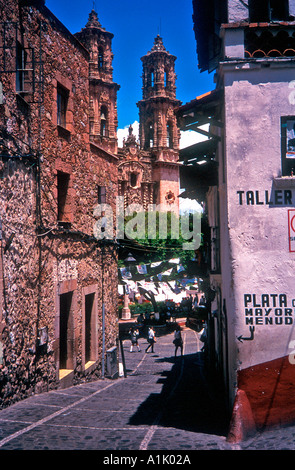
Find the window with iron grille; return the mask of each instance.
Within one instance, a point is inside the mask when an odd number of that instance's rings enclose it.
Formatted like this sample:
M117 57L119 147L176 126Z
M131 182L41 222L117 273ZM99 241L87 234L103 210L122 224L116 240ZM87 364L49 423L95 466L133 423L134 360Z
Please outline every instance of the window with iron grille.
M25 79L26 56L26 53L24 49L19 42L18 44L17 42L16 55L16 91L17 93L21 93L25 91L25 85L24 87Z

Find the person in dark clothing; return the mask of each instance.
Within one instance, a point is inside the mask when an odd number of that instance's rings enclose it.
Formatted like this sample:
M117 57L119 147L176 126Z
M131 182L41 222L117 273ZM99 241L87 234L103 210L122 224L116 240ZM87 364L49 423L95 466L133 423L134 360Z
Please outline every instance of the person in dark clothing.
M174 338L173 342L175 346L175 357L176 357L178 349L179 347L181 352L181 357L183 354L183 342L181 332L181 328L179 324L177 324L174 334Z
M133 347L137 346L137 348L139 352L141 351L138 342L138 337L139 333L138 329L132 328L131 328L129 333L130 335L131 342L130 351L131 352L133 351Z

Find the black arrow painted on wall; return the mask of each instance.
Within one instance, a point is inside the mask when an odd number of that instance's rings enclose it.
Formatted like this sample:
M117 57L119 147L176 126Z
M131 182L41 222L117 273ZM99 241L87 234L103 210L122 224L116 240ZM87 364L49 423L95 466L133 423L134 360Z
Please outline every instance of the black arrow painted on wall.
M237 338L240 342L243 342L243 340L250 341L254 339L254 332L255 328L254 326L250 326L249 328L250 332L250 337L243 337L242 335Z

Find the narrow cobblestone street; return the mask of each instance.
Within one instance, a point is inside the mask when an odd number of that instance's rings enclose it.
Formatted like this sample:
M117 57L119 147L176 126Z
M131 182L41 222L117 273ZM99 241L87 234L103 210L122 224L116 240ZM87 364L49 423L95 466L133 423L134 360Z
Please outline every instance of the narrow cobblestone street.
M154 352L144 352L147 345L146 338L140 338L141 352L129 352L130 343L127 339L123 342L127 373L127 378L106 379L34 396L0 411L0 450L76 450L163 451L270 449L294 449L294 428L289 428L267 433L237 446L230 445L226 440L226 422L218 389L211 389L204 374L202 355L200 349L202 345L196 332L186 328L183 330L184 346L184 356L175 358L172 332L158 334Z

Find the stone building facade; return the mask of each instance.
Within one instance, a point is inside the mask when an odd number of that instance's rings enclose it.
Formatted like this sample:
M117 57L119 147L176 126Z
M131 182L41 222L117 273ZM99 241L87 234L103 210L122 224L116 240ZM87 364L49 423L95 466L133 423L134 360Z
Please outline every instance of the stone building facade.
M210 233L211 259L207 271L211 289L211 312L208 320L211 358L217 370L221 373L232 418L229 437L233 441L269 426L292 423L295 419L294 340L295 308L294 297L294 216L295 212L294 181L294 130L295 4L293 0L279 2L268 0L242 2L235 0L225 2L194 0L194 28L196 36L199 68L204 71L215 71L216 89L183 106L179 113L179 121L183 130L207 122L210 127L207 141L184 153L184 159L195 159L195 166L190 172L195 175L194 185L201 188L206 201Z
M6 406L31 394L100 377L105 373L105 350L116 346L118 333L116 296L110 296L117 288L117 273L116 248L113 243L99 240L92 235L95 221L94 209L98 203L105 202L115 209L118 181L117 171L116 108L116 93L119 87L112 80L112 68L111 35L100 26L95 12L90 13L88 25L76 36L70 33L50 11L42 0L1 0L0 49L0 222L0 406Z
M120 87L113 80L112 34L102 27L94 10L90 11L88 23L74 35L55 17L42 0L0 0L1 13L0 36L0 355L0 406L4 407L31 394L94 379L106 375L106 351L116 351L118 339L117 287L117 244L114 240L118 196L122 197L124 208L135 203L147 210L151 207L167 211L178 211L179 179L179 138L175 110L180 103L176 98L175 57L165 50L161 36L157 36L152 49L143 58L143 98L138 104L140 116L140 138L138 143L131 128L122 148L117 148L117 93ZM114 237L100 233L103 217L102 204L111 209L114 216L110 230Z

